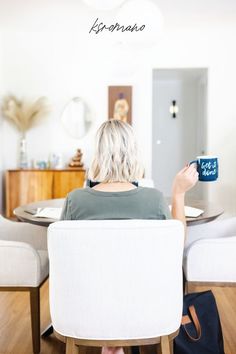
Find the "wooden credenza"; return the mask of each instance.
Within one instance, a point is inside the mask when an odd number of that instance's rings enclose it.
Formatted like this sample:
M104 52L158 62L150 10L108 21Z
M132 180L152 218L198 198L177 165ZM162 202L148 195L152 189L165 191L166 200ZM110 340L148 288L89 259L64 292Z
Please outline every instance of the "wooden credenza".
M33 202L48 199L61 198L65 197L67 193L74 189L83 187L85 179L85 170L73 169L54 170L24 169L10 170L6 171L6 189L5 193L6 197L6 217L13 217L13 211L16 207Z

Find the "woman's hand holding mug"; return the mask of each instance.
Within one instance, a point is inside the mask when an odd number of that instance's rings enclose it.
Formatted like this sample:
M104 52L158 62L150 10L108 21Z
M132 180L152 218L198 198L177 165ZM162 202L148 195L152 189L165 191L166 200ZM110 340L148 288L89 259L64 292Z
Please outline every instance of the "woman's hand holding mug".
M216 181L218 177L218 158L214 156L198 156L196 160L192 161L177 174L174 179L173 183L172 192L172 217L183 222L186 231L186 220L184 210L184 205L185 193L192 188L196 184L198 180L203 182L207 182Z
M192 161L177 174L174 180L173 185L173 195L178 194L183 194L189 190L195 185L198 180L204 182L210 182L218 180L218 158L215 156L198 156L197 159Z
M198 173L195 166L192 164L185 167L180 171L177 174L174 178L172 192L173 190L173 195L184 194L189 190L197 183L199 174Z

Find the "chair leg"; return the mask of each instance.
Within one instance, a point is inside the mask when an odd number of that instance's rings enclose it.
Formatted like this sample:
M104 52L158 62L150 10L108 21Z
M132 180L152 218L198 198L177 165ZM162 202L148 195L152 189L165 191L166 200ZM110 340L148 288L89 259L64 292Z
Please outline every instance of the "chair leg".
M79 348L80 347L76 346L74 338L67 337L66 340L66 354L79 354Z
M35 287L30 289L30 297L31 317L31 321L32 337L33 353L36 354L40 353L40 289L39 287Z
M158 354L162 354L161 347L161 343L158 343L156 346L156 353Z
M170 340L170 353L173 354L174 354L174 341L172 340Z
M144 346L139 346L139 354L145 354L145 351Z
M185 294L186 296L189 292L189 284L187 280L186 279L185 286Z
M131 347L124 347L123 350L124 348L124 353L127 354L133 354L132 349Z
M162 336L161 339L161 353L164 354L171 354L170 348L170 344L169 337L167 336Z

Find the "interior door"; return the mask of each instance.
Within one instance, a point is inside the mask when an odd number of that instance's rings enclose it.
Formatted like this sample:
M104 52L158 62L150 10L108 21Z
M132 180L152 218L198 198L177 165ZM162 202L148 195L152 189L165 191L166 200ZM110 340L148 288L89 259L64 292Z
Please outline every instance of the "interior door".
M177 172L197 156L205 153L204 148L204 135L203 114L204 96L202 90L199 89L199 75L194 74L193 77L189 73L177 74L175 72L172 78L170 73L163 75L154 75L153 82L153 146L152 165L153 177L156 188L162 191L165 196L170 196L173 179ZM193 188L188 194L191 198L203 199L204 190L202 185L198 184L198 186ZM179 110L175 118L169 111L174 100Z

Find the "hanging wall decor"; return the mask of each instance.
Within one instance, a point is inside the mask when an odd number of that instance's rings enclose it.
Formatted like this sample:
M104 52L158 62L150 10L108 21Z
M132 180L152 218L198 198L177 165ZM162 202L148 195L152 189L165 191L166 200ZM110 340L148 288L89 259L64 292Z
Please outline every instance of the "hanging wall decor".
M90 111L86 103L83 98L79 97L73 97L65 106L61 115L61 121L64 128L67 133L72 137L76 139L82 139L88 132L91 126L92 121L91 118Z
M126 122L130 124L132 123L132 86L109 86L108 91L108 100L109 104L108 111L108 119L115 118L115 119L119 119Z

